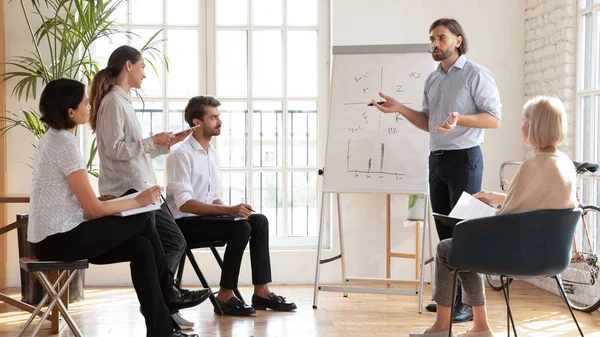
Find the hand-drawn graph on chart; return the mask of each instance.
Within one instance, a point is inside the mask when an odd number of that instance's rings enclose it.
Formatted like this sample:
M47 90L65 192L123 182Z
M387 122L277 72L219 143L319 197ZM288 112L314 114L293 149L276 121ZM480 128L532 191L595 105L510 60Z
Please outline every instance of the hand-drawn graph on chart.
M373 100L378 102L382 100L378 93L381 92L393 97L401 104L411 107L413 104L410 100L406 99L407 94L404 94L407 90L406 84L399 84L394 81L394 76L386 76L384 67L380 67L376 73L366 71L359 74L352 78L356 95L352 95L358 100L344 103L345 108L351 111L359 113L362 120L368 127L361 127L361 129L371 129L375 128L380 132L382 127L382 119L392 120L398 123L405 120L403 116L397 112L386 115L380 112L376 108L366 106ZM408 79L419 80L422 75L420 72L412 72L408 75ZM391 92L387 91L387 88L392 88ZM388 131L393 133L393 130Z
M356 178L360 174L365 174L367 178L375 177L379 179L383 179L385 174L386 175L394 176L396 180L400 180L406 173L395 172L393 162L391 162L388 166L386 160L386 147L384 142L380 143L380 152L370 152L368 148L373 148L372 144L357 142L353 144L350 138L347 145L346 171L350 173L354 173Z
M379 91L409 108L420 111L423 94L424 80L433 64L429 54L378 54L376 55L346 55L336 58L332 86L331 103L326 156L324 171L324 190L337 191L343 190L366 191L424 191L427 185L427 168L428 134L414 126L399 113L384 113L372 106L367 105L373 101L382 101Z
M382 113L376 107L368 106L372 99L381 100L377 93L382 92L407 106L415 105L410 98L417 89L411 90L421 77L421 73L398 74L391 71L386 72L385 67L378 67L376 71L364 71L353 77L351 83L354 101L343 103L344 114L346 118L347 129L342 131L348 135L346 150L346 173L352 173L354 178L368 178L383 179L387 176L397 181L407 174L400 158L394 158L394 146L398 143L409 143L403 130L415 128L398 113Z

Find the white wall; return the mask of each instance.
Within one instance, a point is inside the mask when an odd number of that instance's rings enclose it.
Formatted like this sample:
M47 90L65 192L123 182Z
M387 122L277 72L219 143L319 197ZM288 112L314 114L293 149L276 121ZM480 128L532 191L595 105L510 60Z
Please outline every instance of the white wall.
M523 154L519 133L520 111L523 102L524 56L524 3L520 0L494 1L490 0L470 1L455 0L437 1L377 0L332 0L332 45L427 43L429 23L442 16L454 17L463 25L470 42L469 58L489 68L495 75L503 103L503 121L500 129L487 132L484 152L486 167L484 175L484 188L499 190L499 184L497 176L500 163L506 160L521 159ZM381 195L342 195L342 201L348 274L354 276L385 277L385 197ZM274 283L312 283L314 278L315 251L277 251L272 253ZM12 132L8 136L8 187L10 193L28 193L30 188L31 170L21 162L29 162L32 150L27 132ZM414 252L414 227L404 227L406 196L397 196L392 199L392 247L394 251L408 253ZM6 51L7 57L21 53L28 46L27 31L20 23L22 15L17 3L5 1ZM111 266L92 266L86 275L86 285L112 285L129 284L129 267L125 264ZM9 255L8 283L12 286L19 285L17 250L15 235L11 234L8 247ZM211 285L218 283L219 272L209 252L197 252L197 257ZM414 277L414 266L411 260L392 262L393 277L409 279ZM321 280L327 282L339 282L339 261L322 267ZM250 283L249 259L246 255L242 268L240 283ZM197 284L189 266L184 278L184 284ZM27 206L10 206L9 217L14 219L14 213L26 211ZM324 253L325 258L339 252L336 242L338 235L335 229L333 252ZM19 104L8 98L7 107L13 111ZM9 82L7 94L13 89Z
M568 136L561 149L571 157L575 159L575 139L576 125L575 121L576 103L577 35L577 0L531 0L526 2L525 19L526 40L525 49L525 83L524 94L527 99L539 94L556 95L565 103L568 123Z

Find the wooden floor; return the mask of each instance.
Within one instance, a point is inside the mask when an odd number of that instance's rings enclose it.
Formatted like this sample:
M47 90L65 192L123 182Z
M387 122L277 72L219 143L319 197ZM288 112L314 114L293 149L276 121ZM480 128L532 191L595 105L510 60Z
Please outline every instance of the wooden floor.
M408 336L408 332L422 330L432 323L435 316L431 313L417 314L418 297L397 295L351 294L346 299L339 293L319 292L319 309L312 310L312 286L273 286L272 289L298 304L298 310L294 313L259 312L256 317L244 318L214 316L209 300L195 308L183 310L183 316L197 323L195 331L199 336L242 337L280 337L329 336L334 337L395 336ZM145 336L145 327L133 288L90 288L85 290L85 301L69 306L72 314L85 336ZM579 336L564 303L556 296L517 280L511 287L512 306L518 328L519 336L543 337L550 336ZM506 336L506 313L502 293L487 289L489 320L496 336ZM29 315L0 302L0 337L14 336ZM576 313L586 337L600 337L600 311L591 314ZM65 324L58 336L74 336ZM49 336L50 325L46 322L39 336ZM469 323L457 324L455 331L462 332L469 328ZM240 289L247 300L251 299L251 287ZM8 289L6 292L18 298L18 289ZM431 298L429 289L425 298Z

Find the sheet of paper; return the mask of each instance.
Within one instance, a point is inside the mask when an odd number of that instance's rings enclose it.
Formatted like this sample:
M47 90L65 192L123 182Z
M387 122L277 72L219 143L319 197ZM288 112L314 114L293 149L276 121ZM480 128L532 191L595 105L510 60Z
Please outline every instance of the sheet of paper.
M132 215L142 213L159 210L160 208L160 204L158 203L156 204L151 204L144 207L137 208L125 211L124 211L114 214L116 216L121 216L123 217ZM109 202L111 202L119 200L124 200L136 197L140 192L136 192L125 196L109 200Z
M496 209L477 199L468 193L463 192L459 200L450 213L449 217L461 219L469 219L485 217L492 216L496 215Z

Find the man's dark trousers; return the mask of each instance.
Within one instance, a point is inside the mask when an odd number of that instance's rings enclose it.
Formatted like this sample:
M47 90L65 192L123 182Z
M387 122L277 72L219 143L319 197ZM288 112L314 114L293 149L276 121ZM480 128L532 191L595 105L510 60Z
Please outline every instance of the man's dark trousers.
M471 194L475 194L481 190L483 167L483 158L480 146L458 150L447 150L431 151L429 158L429 174L430 198L433 212L445 215L449 214L452 209L458 201L463 191ZM454 228L443 224L436 220L436 227L439 239L441 241L452 237ZM459 284L457 296L457 303L462 303L462 291Z

